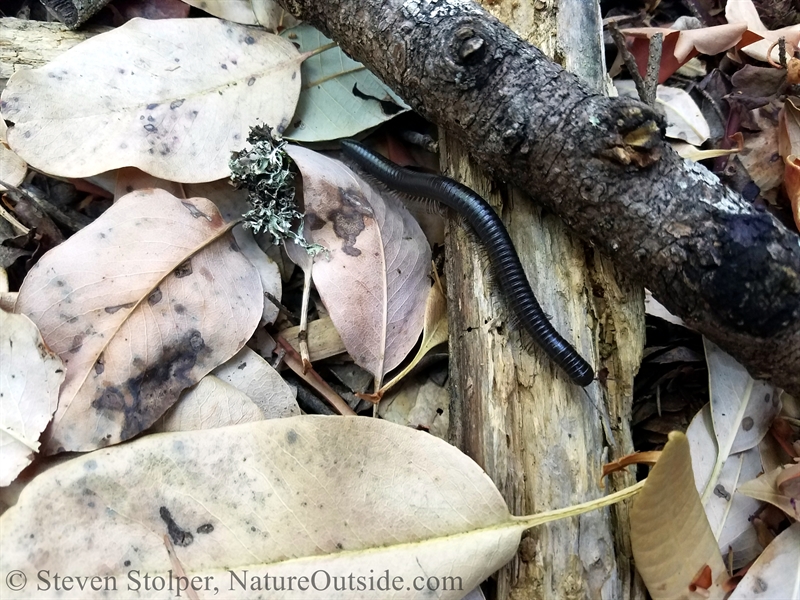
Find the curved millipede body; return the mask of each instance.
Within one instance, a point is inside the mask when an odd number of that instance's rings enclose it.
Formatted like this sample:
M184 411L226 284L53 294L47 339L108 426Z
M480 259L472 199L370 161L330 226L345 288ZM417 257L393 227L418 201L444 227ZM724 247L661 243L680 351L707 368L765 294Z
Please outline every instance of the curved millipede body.
M352 140L342 140L343 153L367 173L391 188L407 194L438 200L464 217L475 231L487 250L491 264L503 294L516 316L535 341L557 365L561 367L577 385L586 386L593 382L594 374L592 368L569 343L565 341L548 320L533 293L506 228L495 212L482 197L469 188L447 177L416 172L399 166Z

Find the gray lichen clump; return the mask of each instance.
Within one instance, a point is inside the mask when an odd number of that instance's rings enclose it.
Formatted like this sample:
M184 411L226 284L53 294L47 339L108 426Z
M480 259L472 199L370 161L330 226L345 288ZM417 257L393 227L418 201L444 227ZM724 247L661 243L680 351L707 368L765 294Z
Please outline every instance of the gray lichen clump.
M268 126L256 126L251 128L247 141L250 146L238 152L233 152L229 163L232 183L238 188L245 187L248 191L248 202L253 208L243 215L243 226L253 230L256 234L266 232L270 234L275 245L287 239L293 240L310 254L315 255L325 249L321 246L310 243L294 229L301 224L304 215L298 210L295 197L294 174L291 170L292 161L283 148L286 144L285 140L274 139Z

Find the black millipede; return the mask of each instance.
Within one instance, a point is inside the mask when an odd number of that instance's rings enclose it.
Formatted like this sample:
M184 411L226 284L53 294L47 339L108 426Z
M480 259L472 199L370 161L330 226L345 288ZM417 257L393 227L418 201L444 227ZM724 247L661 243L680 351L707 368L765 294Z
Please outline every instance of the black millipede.
M487 250L490 262L503 295L523 327L551 359L568 374L572 381L581 386L587 386L594 380L593 368L555 329L545 315L530 286L510 237L503 223L489 204L473 190L447 177L418 172L404 168L373 152L358 142L344 139L341 143L344 154L367 173L394 190L411 195L437 200L463 216L474 230Z

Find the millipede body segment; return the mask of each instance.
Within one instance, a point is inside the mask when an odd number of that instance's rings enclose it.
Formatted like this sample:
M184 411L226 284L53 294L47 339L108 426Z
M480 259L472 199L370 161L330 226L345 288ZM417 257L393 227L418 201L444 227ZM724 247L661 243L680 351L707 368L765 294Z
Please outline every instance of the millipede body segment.
M447 177L417 172L399 166L353 140L343 140L341 144L343 153L367 173L391 188L410 195L434 199L453 209L466 219L484 245L503 296L524 328L552 360L563 369L576 384L586 387L594 380L593 368L555 329L545 315L530 286L510 237L503 223L491 206L480 196L469 188Z

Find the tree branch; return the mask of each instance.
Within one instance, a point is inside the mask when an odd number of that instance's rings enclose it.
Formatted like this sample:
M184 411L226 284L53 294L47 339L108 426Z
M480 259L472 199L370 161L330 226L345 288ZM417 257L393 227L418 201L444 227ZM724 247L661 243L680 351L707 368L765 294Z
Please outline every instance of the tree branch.
M363 62L418 111L463 141L483 168L523 189L561 216L574 231L609 254L623 271L642 281L666 307L739 359L755 377L767 378L796 395L800 393L800 237L722 185L716 176L697 164L681 160L663 140L663 120L656 112L635 100L600 97L476 5L462 0L417 1L369 0L279 0L287 10L319 27L355 58Z

